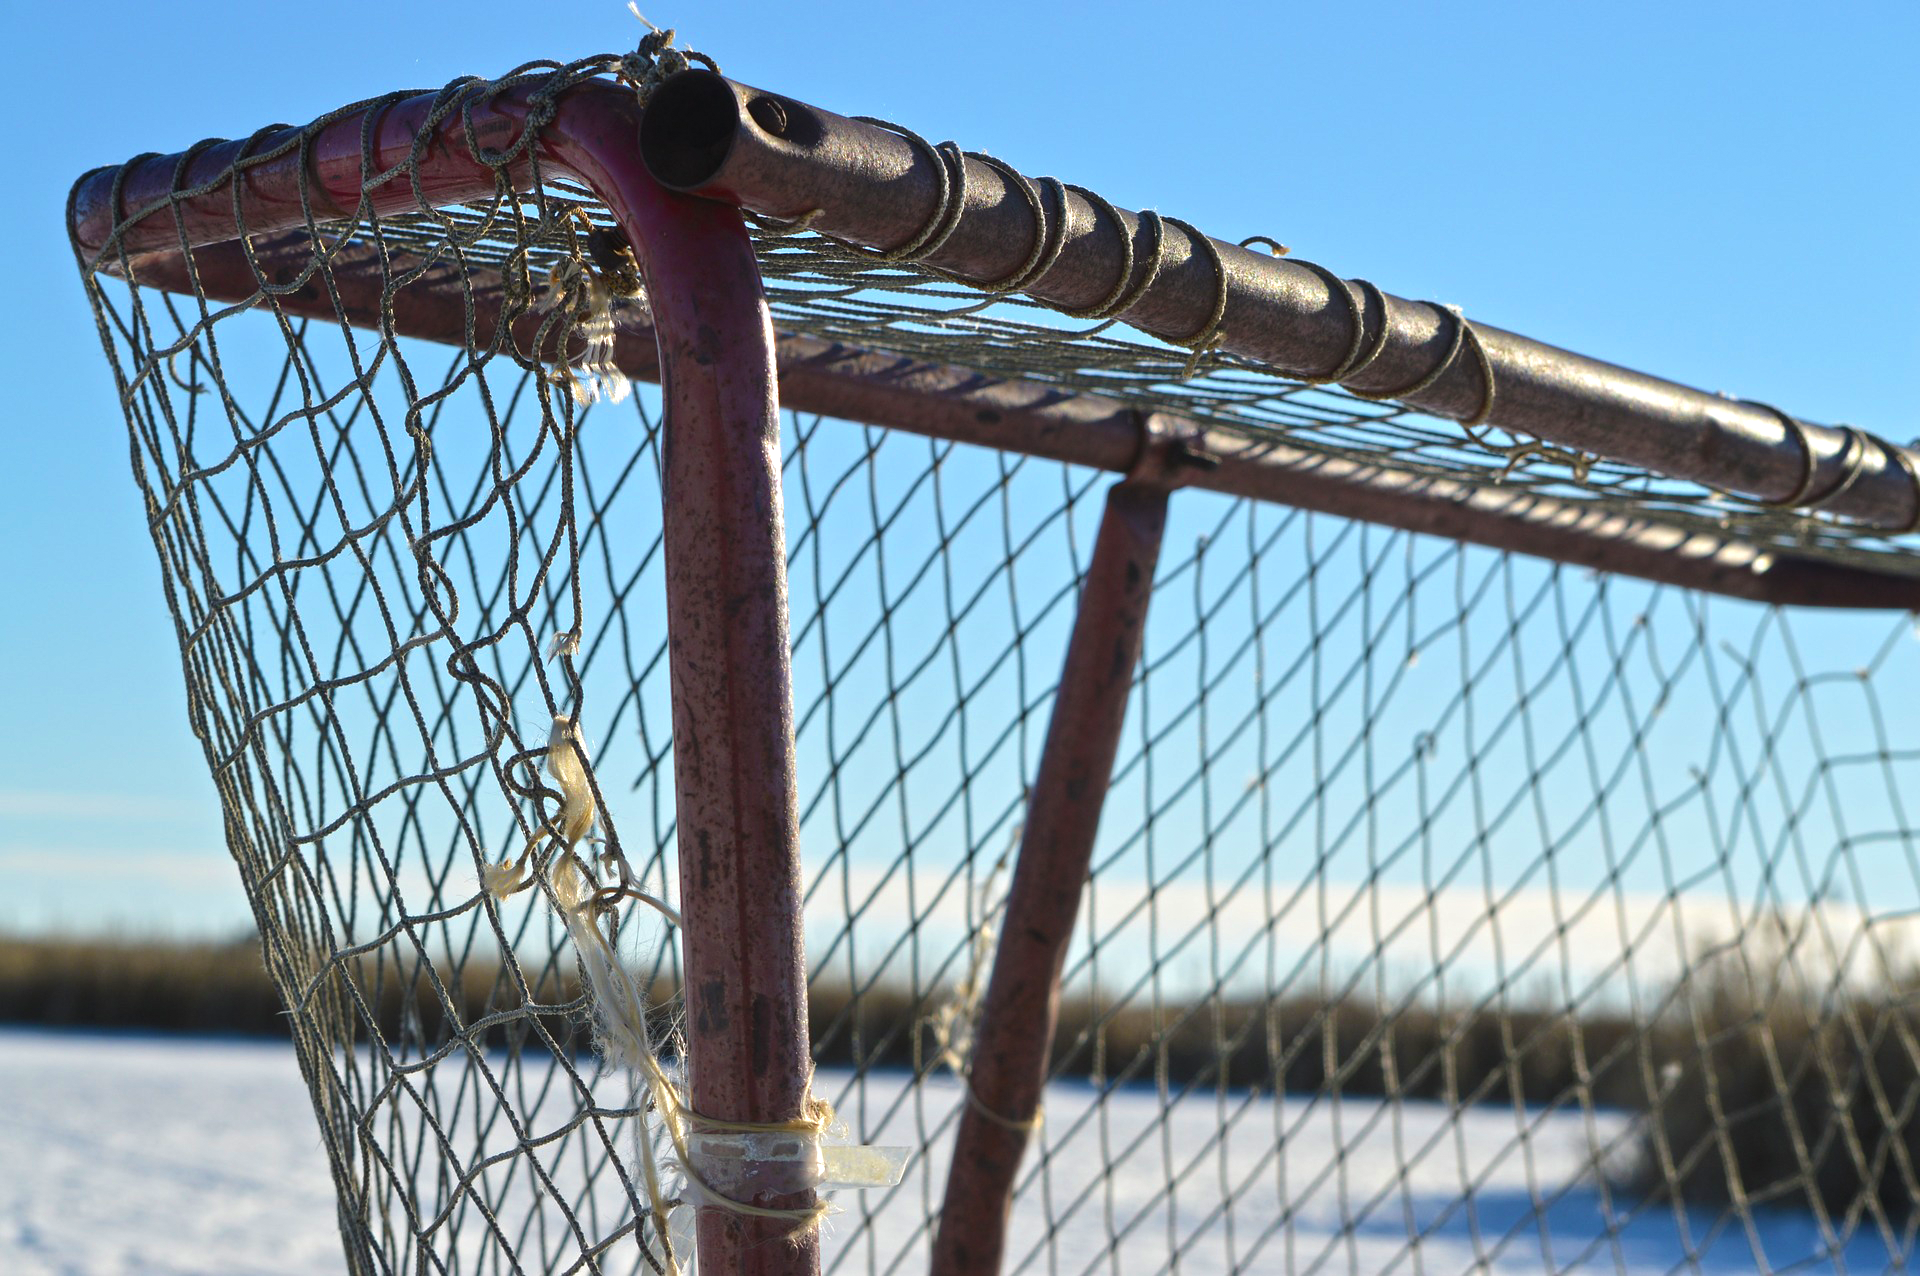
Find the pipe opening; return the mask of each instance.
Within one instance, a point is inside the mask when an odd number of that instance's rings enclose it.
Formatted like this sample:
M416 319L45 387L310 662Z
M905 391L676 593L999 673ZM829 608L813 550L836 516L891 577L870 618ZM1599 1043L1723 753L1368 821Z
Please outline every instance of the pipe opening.
M696 69L677 73L658 88L643 111L640 130L640 148L643 161L656 180L670 189L689 190L703 185L717 173L731 149L739 123L739 105L729 82L708 70Z

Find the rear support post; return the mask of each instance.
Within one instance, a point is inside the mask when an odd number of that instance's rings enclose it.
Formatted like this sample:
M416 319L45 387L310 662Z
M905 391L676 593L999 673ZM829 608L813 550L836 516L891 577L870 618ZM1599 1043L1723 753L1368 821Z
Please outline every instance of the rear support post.
M1181 470L1203 460L1179 440L1159 437L1148 427L1142 455L1131 476L1109 489L1028 809L968 1076L968 1097L955 1144L931 1269L933 1276L980 1276L1000 1270L1015 1178L1031 1135L1037 1129L1059 1011L1060 978L1077 917L1139 657L1171 488Z

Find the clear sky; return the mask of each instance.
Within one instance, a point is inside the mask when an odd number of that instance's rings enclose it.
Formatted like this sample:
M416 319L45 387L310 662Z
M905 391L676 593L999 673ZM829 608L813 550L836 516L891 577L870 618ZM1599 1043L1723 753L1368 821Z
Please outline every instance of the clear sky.
M1920 354L1920 143L1920 7L1904 2L1810 8L1766 3L1565 5L1011 4L654 3L643 7L738 78L850 114L879 115L1098 190L1119 203L1183 216L1225 239L1268 233L1332 268L1588 354L1905 440L1920 432L1912 386ZM0 926L116 924L151 930L224 928L244 922L199 748L186 731L178 661L128 471L124 429L61 225L69 183L92 166L310 116L370 94L633 45L640 29L618 0L446 6L340 0L320 6L96 3L13 6L1 21L18 76L6 146L16 191L0 205L6 267L0 358L7 450L0 481Z

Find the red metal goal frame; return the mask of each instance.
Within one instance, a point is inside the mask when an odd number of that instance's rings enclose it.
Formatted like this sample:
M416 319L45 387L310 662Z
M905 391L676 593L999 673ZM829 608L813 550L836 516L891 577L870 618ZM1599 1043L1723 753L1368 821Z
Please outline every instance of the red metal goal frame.
M1081 395L774 332L741 208L791 218L827 205L826 228L881 249L908 240L937 208L929 158L900 136L693 71L661 90L679 95L643 159L641 109L630 90L596 79L549 98L529 84L448 108L444 93L377 101L311 130L281 130L89 173L74 188L68 220L86 264L146 284L243 304L269 294L284 312L392 324L400 335L454 343L497 329L506 311L500 281L431 273L388 295L373 261L343 251L320 278L289 284L285 270L312 259L309 224L371 210L386 217L533 188L542 173L564 174L593 192L629 237L646 280L655 326L619 333L614 358L627 375L660 381L665 405L664 522L692 1107L725 1123L784 1123L804 1117L810 1079L779 457L780 405L1087 465L1129 476L1112 490L1080 602L1007 907L934 1257L938 1273L997 1271L1012 1187L1046 1076L1061 962L1073 928L1134 673L1169 489L1194 485L1756 600L1802 605L1920 608L1920 578L1822 561L1540 495L1382 469ZM1508 404L1531 426L1569 412L1580 446L1602 437L1596 417L1566 405L1634 402L1653 426L1628 457L1770 497L1820 491L1861 514L1920 522L1911 461L1890 447L1757 411L1492 331L1489 360L1511 363L1520 391ZM1219 313L1260 303L1298 311L1291 334L1253 323L1222 335L1297 372L1378 340L1380 390L1418 373L1446 343L1444 318L1388 296L1349 319L1285 265L1235 259L1219 268ZM755 1274L818 1270L818 1236L711 1206L700 1211L699 1251L709 1270ZM1020 206L1004 184L947 247L943 268L988 283L1021 259ZM1125 223L1087 216L1036 294L1076 306L1109 290ZM1201 252L1190 242L1137 318L1151 331L1186 333L1213 302ZM1444 365L1422 392L1434 409L1465 417L1481 392L1469 371ZM532 132L531 145L503 167L480 162L470 143L507 153ZM756 1205L806 1210L811 1192L755 1197ZM534 321L524 317L507 337L526 347Z

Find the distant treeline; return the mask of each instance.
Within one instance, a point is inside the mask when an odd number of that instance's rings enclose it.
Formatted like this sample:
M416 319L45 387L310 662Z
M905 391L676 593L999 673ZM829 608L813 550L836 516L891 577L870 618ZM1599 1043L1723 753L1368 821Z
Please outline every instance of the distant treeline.
M1585 1103L1641 1113L1638 1148L1611 1171L1623 1187L1642 1196L1824 1210L1836 1224L1864 1210L1904 1221L1920 1206L1920 985L1908 981L1879 996L1818 1000L1709 966L1648 1024L1616 1012L1515 1008L1452 1011L1413 1003L1384 1007L1367 998L1213 999L1186 1006L1109 1005L1083 995L1064 999L1054 1064L1061 1075L1207 1089L1217 1086L1500 1105ZM0 938L0 1023L289 1036L289 1019L251 938L227 944ZM435 984L445 989L461 1025L520 1006L518 983L497 965L469 962L456 982L443 970L357 967L358 998L386 1041L412 1052L444 1042L454 1029ZM818 986L809 1000L817 1056L823 1064L929 1069L939 1053L929 1025L940 1000L882 984L854 998L845 987ZM479 1039L488 1049L588 1051L583 995L576 974L549 970L534 982L535 1015L509 1016ZM659 984L654 998L665 1005L674 990Z
M283 1005L262 964L258 941L250 937L229 943L0 937L0 1022L66 1027L138 1029L175 1032L289 1036Z

